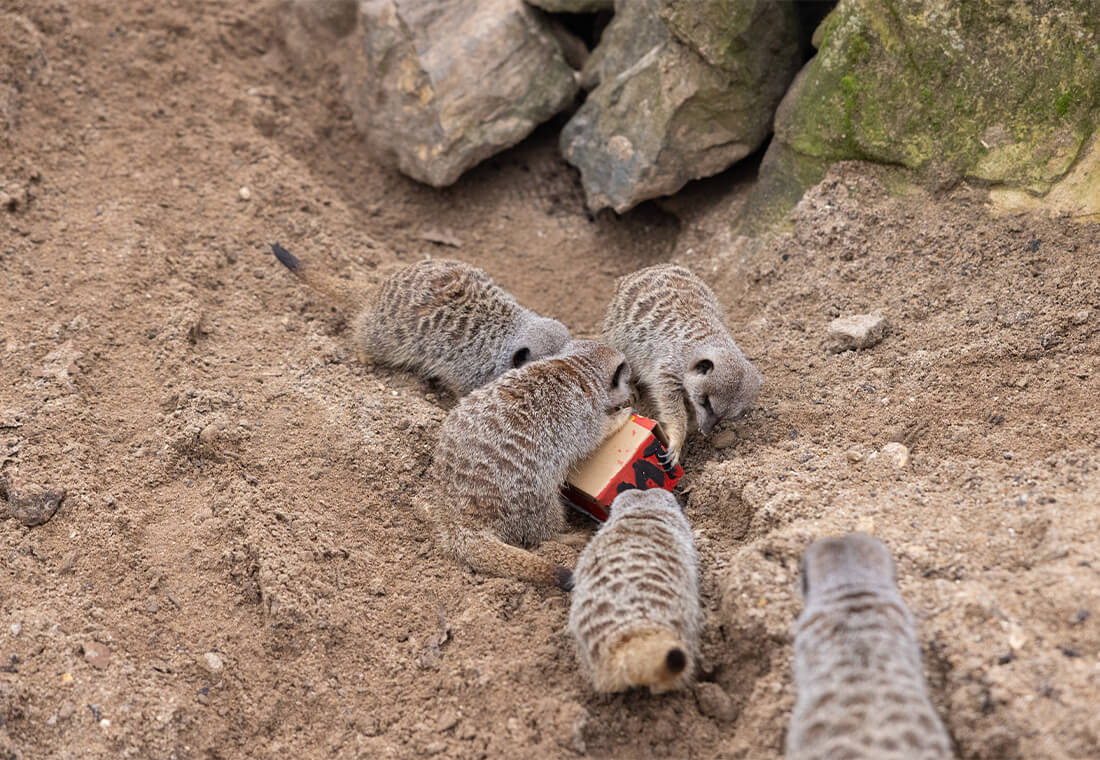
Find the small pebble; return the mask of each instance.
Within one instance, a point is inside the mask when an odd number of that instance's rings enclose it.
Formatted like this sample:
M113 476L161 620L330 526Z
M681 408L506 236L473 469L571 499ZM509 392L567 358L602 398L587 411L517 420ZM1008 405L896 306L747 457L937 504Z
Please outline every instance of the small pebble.
M98 642L93 641L83 644L84 659L95 668L100 669L104 669L109 665L111 657L110 651L107 646Z
M880 342L885 334L888 324L883 316L876 314L865 314L836 318L828 326L829 349L835 352L839 352L854 349L862 349L871 347Z
M20 623L16 622L11 624L10 629L12 636L19 636L21 632L22 628Z
M208 652L203 656L204 664L208 671L214 674L221 672L224 668L224 661L216 652Z
M903 443L893 442L883 446L880 453L888 461L896 467L903 468L907 466L909 462L910 454L909 450Z
M1077 312L1072 316L1072 320L1074 324L1079 325L1085 324L1089 320L1090 316L1090 312L1087 310L1082 310Z
M242 201L248 201L251 197L251 193L248 187L242 186L239 190L239 196Z
M846 451L845 455L848 461L852 463L857 463L863 460L863 454L856 449L850 449Z

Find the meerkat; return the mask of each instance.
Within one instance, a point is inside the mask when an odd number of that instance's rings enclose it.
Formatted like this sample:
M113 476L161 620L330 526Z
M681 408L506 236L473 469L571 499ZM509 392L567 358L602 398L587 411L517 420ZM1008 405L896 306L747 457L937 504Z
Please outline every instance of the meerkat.
M443 421L427 483L419 497L421 508L435 528L438 542L445 551L481 573L556 585L568 591L572 585L572 572L526 550L565 531L565 507L559 492L569 471L630 418L630 371L622 353L601 342L581 340L571 342L564 354L536 361L509 372L464 397Z
M763 380L760 372L745 358L723 322L721 307L711 289L689 270L680 266L665 264L642 269L620 279L603 323L603 339L625 353L639 385L655 406L655 415L669 439L668 460L675 465L688 431L689 409L698 430L707 436L719 421L738 416L755 404Z
M794 627L794 674L797 696L787 735L786 760L813 760L843 757L855 760L941 760L952 757L949 738L931 703L921 669L921 658L913 617L897 591L894 562L888 549L877 538L854 532L843 537L817 540L806 550L802 565L804 608Z
M613 501L609 518L584 549L577 563L568 626L576 641L578 657L596 692L615 692L646 685L653 694L678 689L690 683L697 665L702 617L698 591L697 560L691 529L674 495L662 489L624 491Z
M271 245L276 258L304 283L331 299L338 309L360 309L353 322L353 340L360 359L410 370L427 379L433 379L459 397L512 369L560 352L572 337L566 327L555 319L543 317L519 305L513 296L495 284L486 272L459 261L442 259L426 260L398 269L372 291L358 293L335 278L318 273L276 243Z

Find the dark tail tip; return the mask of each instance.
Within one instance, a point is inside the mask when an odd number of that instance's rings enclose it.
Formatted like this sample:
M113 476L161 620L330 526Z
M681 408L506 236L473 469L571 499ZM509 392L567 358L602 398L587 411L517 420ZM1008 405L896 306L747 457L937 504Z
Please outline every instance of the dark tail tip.
M276 242L269 245L277 259L292 272L297 272L300 267L300 260Z
M573 590L574 586L574 577L572 571L564 567L559 566L554 569L554 579L557 586L564 591L568 592Z
M679 648L672 648L667 652L665 663L667 669L671 674L676 675L682 672L685 668L687 664L687 657L683 650Z

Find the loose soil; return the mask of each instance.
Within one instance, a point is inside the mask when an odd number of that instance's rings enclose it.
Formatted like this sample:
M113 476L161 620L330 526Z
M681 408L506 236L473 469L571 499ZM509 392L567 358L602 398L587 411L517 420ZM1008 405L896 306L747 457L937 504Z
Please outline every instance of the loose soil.
M790 233L761 243L731 238L728 226L753 178L737 170L625 215L588 217L575 175L557 158L553 124L442 192L420 186L373 162L351 123L333 61L300 56L283 42L278 8L262 0L138 2L11 0L0 16L0 469L15 494L66 492L57 514L39 527L0 518L0 758L591 757L779 758L792 702L790 625L798 611L798 556L812 538L859 528L879 535L896 554L901 591L917 618L931 694L963 758L1096 758L1100 753L1100 440L1097 429L1100 383L1100 227L1028 215L992 217L985 190L963 186L936 193L903 188L871 166L841 165L798 206ZM682 493L697 536L706 616L702 683L685 694L594 696L580 676L565 629L567 595L472 573L439 554L410 505L452 398L407 374L355 361L344 315L299 285L268 254L271 240L344 277L369 279L376 267L433 256L458 257L484 268L527 305L592 336L616 277L650 263L677 259L710 280L725 305L737 341L767 377L758 409L709 440L688 439ZM882 312L892 327L881 344L860 352L828 353L825 328L836 315ZM891 440L911 447L911 461L900 468L879 452ZM573 549L549 544L544 550L571 562Z

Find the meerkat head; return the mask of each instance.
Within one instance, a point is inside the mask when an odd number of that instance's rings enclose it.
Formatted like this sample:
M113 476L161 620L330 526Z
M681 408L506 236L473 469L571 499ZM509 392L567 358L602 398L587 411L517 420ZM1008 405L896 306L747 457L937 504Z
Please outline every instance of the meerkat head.
M752 407L759 393L763 378L757 369L735 348L731 350L728 346L705 346L692 353L684 377L684 388L695 415L698 429L704 435L709 434L716 424L726 418L736 418Z
M874 537L861 533L850 533L844 536L819 539L809 546L804 555L802 565L802 594L807 603L816 596L845 588L896 588L896 571L891 553L883 543Z
M571 339L568 329L559 321L529 312L521 326L506 344L504 354L501 358L500 372L524 366L531 362L561 353Z
M660 509L678 513L682 512L682 507L676 497L670 492L661 488L644 489L629 489L618 494L612 503L610 510L611 516L619 516L637 509Z
M634 395L632 372L624 354L617 349L602 341L585 339L573 339L562 353L583 355L596 367L595 379L601 387L602 393L597 397L603 404L605 412L609 414L630 406Z

